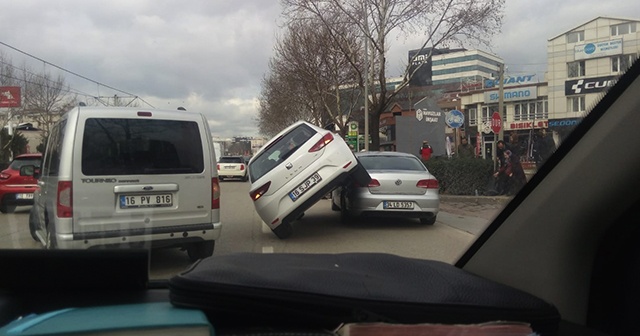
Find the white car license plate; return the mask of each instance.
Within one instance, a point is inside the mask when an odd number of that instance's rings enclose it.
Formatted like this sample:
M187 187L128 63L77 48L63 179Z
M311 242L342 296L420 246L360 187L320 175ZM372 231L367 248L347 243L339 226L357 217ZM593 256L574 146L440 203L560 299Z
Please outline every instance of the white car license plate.
M322 180L321 176L316 172L308 178L301 184L289 193L290 198L294 201L295 201L302 195L312 187Z
M16 199L32 199L34 198L34 194L32 193L21 193L16 195Z
M404 201L384 201L383 205L384 209L413 209L414 207L414 202Z
M120 209L135 208L162 207L168 207L173 205L173 199L171 194L155 194L151 195L120 195Z

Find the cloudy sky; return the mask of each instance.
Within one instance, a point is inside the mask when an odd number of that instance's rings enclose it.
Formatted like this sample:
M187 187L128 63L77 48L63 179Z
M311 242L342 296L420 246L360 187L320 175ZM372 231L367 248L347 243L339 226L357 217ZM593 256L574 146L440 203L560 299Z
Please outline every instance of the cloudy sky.
M256 136L257 99L274 43L280 31L281 9L278 0L195 0L185 1L133 0L101 1L79 0L20 0L5 4L0 12L0 52L11 59L14 65L26 65L36 71L49 71L56 74L60 71L7 46L12 47L105 85L99 85L68 73L63 74L73 91L99 97L132 94L139 96L155 108L175 109L180 106L205 113L209 119L213 134L220 137L243 136ZM546 68L546 40L599 16L640 18L640 0L603 1L599 0L506 0L503 30L494 37L491 51L503 58L512 74L543 73ZM391 36L388 57L390 76L397 76L406 61L407 51L419 47L421 37L398 38ZM91 102L91 98L79 96L80 100ZM113 91L107 85L124 92Z

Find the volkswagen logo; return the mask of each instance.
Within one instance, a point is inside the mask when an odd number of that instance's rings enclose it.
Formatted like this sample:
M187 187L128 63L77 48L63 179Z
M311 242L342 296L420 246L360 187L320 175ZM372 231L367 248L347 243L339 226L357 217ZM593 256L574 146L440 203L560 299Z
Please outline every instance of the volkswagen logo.
M403 182L399 179L395 181L395 184L398 186L400 186L402 183Z

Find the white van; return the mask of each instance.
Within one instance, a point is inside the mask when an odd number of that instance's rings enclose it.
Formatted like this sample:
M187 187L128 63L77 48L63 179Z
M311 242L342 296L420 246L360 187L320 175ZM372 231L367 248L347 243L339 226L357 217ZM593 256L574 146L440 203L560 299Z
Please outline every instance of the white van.
M210 256L221 231L220 212L220 188L217 175L215 154L207 121L202 114L184 111L141 110L136 108L112 108L76 107L61 118L50 131L40 173L36 173L38 184L29 221L32 236L48 248L75 249L128 246L152 248L167 247L180 247L186 249L192 260Z

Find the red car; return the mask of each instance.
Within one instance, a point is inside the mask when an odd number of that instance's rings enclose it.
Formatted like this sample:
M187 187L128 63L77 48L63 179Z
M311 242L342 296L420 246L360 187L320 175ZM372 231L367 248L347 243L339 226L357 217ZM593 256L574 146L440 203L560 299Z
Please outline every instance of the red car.
M0 212L5 213L10 213L14 211L16 206L29 205L33 205L33 194L37 186L37 180L31 176L20 176L20 168L26 165L33 165L38 168L41 166L42 154L25 154L16 156L7 169L0 172Z

